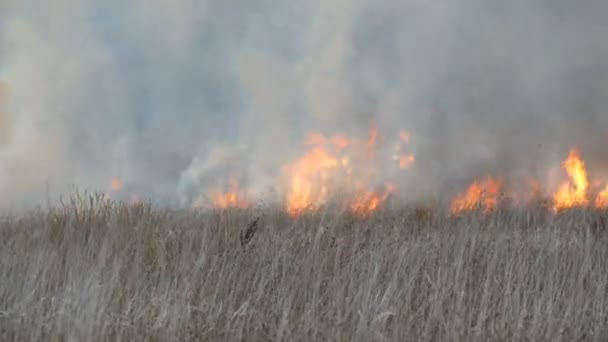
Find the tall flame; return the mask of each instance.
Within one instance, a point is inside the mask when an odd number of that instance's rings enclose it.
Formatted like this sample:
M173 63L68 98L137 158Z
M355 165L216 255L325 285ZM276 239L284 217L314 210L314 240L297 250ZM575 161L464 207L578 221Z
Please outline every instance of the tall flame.
M589 186L585 165L579 153L576 149L571 149L567 158L562 164L568 175L569 179L563 183L561 185L553 197L554 205L554 210L558 211L569 208L581 206L585 206L589 204L587 193Z
M337 167L342 164L337 158L322 147L316 147L304 155L293 164L288 167L290 178L289 190L287 196L287 211L292 215L297 215L307 210L315 209L324 204L327 199L328 193L328 175L327 171Z
M351 139L341 134L335 135L329 138L319 133L311 134L303 144L313 146L304 155L286 167L288 181L286 199L286 209L290 215L296 216L306 211L316 210L323 206L335 195L340 191L345 190L350 194L354 188L355 197L346 201L347 205L355 214L363 216L377 209L381 203L385 201L394 190L394 186L387 186L385 191L381 192L368 191L371 187L368 181L377 167L375 150L380 139L377 129L372 127L368 138L364 140ZM355 184L354 179L358 179Z

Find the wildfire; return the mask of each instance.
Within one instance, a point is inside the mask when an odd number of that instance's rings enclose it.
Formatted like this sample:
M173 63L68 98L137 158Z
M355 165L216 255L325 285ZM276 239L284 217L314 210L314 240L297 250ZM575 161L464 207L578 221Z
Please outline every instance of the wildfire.
M451 212L455 214L480 208L487 212L491 211L496 207L502 184L500 180L489 177L481 182L477 181L474 181L465 192L459 195L452 201L451 208Z
M123 184L121 179L117 177L113 177L111 180L111 190L115 192L121 191L123 188Z
M608 184L603 190L599 192L596 198L595 205L598 208L608 208Z
M395 190L395 186L390 183L386 185L384 192L380 192L362 191L358 197L354 200L350 207L352 212L357 216L364 217L368 216L376 210Z
M236 179L230 179L230 190L226 192L222 192L218 191L212 194L214 207L219 209L234 208L247 208L248 204L247 200L246 193L240 189L239 185Z
M297 216L306 211L316 210L323 206L335 195L345 189L349 194L351 189L357 189L355 198L347 201L347 205L355 214L364 216L378 208L394 190L394 185L387 186L385 192L363 191L372 187L370 177L378 166L375 162L376 157L375 150L380 137L376 128L372 126L369 136L366 140L357 140L338 134L328 138L319 133L311 134L304 144L313 147L301 157L286 167L288 183L287 187L286 206L288 213L293 216ZM352 180L357 179L357 184Z
M579 153L576 149L571 149L567 158L561 163L568 177L553 194L552 199L553 208L556 212L570 208L579 207L588 207L591 203L589 199L590 188L590 184L585 164ZM495 208L497 204L498 197L502 187L501 181L493 178L488 178L482 182L475 181L470 186L465 193L460 194L452 201L451 208L452 213L458 213L475 209L480 208L487 212ZM508 196L514 200L516 205L524 205L534 198L538 198L542 192L539 183L535 180L529 178L528 182L531 189L528 191L512 193ZM598 192L593 205L598 208L608 208L608 184L603 190ZM593 184L602 184L598 182Z
M322 147L317 147L307 153L288 168L291 175L290 188L287 197L287 211L293 215L297 215L306 210L315 209L324 204L327 199L328 191L329 170L336 168L342 164L337 158Z
M376 141L378 140L378 131L376 127L372 127L370 130L370 134L368 139L367 142L367 146L370 148L372 148L376 145Z
M401 131L399 134L400 140L404 143L406 144L409 143L410 139L410 135L409 133L405 131Z
M407 154L399 156L399 166L402 170L410 168L415 162L415 156L412 154Z
M562 164L567 173L569 180L562 183L558 190L553 196L554 208L557 211L574 207L585 206L589 204L587 193L589 185L585 165L578 151L572 148L569 153L568 157Z
M122 179L118 177L112 177L110 181L110 189L109 194L110 198L118 197L123 201L129 204L139 204L145 202L143 197L136 193L132 193L129 191L125 191L125 187Z
M408 169L414 165L415 161L415 155L412 153L400 153L403 144L408 144L410 140L410 134L406 131L401 131L399 134L401 144L397 145L396 148L397 154L392 158L399 161L399 168L402 170Z
M308 145L323 145L330 144L334 146L339 150L342 150L356 143L342 134L337 134L329 138L329 139L318 133L314 133L309 136L308 140L303 144Z

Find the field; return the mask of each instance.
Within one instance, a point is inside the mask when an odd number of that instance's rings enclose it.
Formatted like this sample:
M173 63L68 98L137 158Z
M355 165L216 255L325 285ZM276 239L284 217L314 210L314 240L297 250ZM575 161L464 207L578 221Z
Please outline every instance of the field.
M473 212L454 217L438 209L411 208L379 211L364 219L329 211L304 215L294 220L279 209L258 208L204 211L163 209L149 204L119 204L104 200L101 196L84 194L55 207L1 216L0 230L0 341L40 340L98 340L313 341L522 340L539 341L606 340L608 336L608 212L594 209L572 210L557 214L538 206L525 209L500 209L493 213Z

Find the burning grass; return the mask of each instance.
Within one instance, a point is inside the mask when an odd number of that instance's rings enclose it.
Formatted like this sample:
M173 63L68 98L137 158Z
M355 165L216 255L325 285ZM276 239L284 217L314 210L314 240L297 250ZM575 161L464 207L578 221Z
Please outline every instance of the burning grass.
M282 206L294 219L303 214L317 212L329 206L338 206L356 216L366 218L384 206L389 199L396 195L402 201L408 201L408 194L398 188L399 179L409 177L404 172L415 166L416 156L407 150L411 135L406 131L399 132L390 163L386 163L386 148L391 146L389 139L372 126L367 139L354 139L339 133L329 137L319 133L312 133L304 143L306 150L301 156L283 166L281 173L271 187L276 198L255 198L260 195L250 195L247 186L241 187L238 178L230 177L229 186L221 186L208 196L201 195L200 199L193 203L193 207L213 207L219 209L237 208L246 209L255 201L268 200ZM580 151L576 148L571 148L567 156L561 163L561 180L557 183L548 181L551 171L543 181L529 176L524 179L512 179L506 180L499 176L487 175L483 178L473 179L469 186L451 198L450 211L455 215L480 209L490 213L503 202L510 202L510 206L516 205L522 208L527 208L536 201L550 201L554 213L575 208L608 208L608 179L589 171ZM112 191L120 193L122 183L116 178L111 181ZM205 197L211 199L206 204Z
M608 212L590 207L555 212L550 205L540 203L513 209L498 205L490 212L484 207L454 215L437 207L392 209L380 208L365 219L352 213L323 210L292 217L283 208L256 208L201 211L155 208L147 203L123 204L107 201L102 195L77 197L56 208L3 217L0 222L0 340L251 340L445 340L477 338L483 340L604 340L608 335Z

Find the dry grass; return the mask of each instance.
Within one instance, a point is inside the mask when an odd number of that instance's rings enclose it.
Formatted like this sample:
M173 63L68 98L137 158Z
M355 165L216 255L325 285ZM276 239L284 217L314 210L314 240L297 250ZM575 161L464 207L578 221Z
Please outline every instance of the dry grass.
M477 213L454 218L437 211L418 209L384 212L362 221L345 215L316 214L292 220L277 209L200 212L155 209L148 205L116 205L95 197L81 196L57 208L0 219L0 340L123 340L292 341L335 340L339 341L496 340L573 341L571 340L607 340L608 238L608 213L582 210L555 215L541 209L503 211L489 216Z

